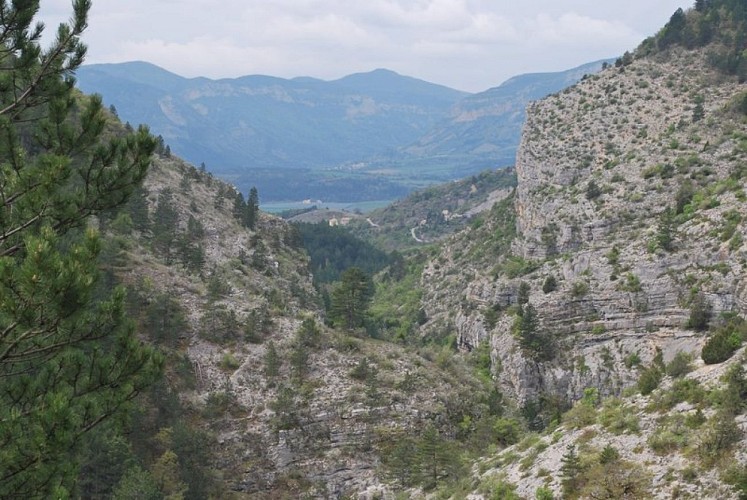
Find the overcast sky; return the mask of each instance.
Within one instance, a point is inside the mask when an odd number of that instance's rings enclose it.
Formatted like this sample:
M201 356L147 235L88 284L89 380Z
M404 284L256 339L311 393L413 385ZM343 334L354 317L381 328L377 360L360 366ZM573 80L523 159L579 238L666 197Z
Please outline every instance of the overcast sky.
M693 0L304 0L94 0L85 41L89 47L88 63L120 62L138 60L151 62L183 76L232 77L261 74L283 77L311 76L327 80L379 68L388 68L402 74L472 92L487 90L520 73L564 70L591 61L618 56L658 30L678 7L689 8ZM51 28L70 16L70 0L41 0L40 18Z

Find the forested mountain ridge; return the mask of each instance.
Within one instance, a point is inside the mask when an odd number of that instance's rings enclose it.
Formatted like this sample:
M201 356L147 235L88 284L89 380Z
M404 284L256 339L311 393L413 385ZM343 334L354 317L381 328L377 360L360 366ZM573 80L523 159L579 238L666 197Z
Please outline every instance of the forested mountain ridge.
M496 170L487 170L461 180L420 189L397 201L383 208L372 211L351 221L350 228L357 235L389 250L403 250L441 241L464 228L482 213L488 211L496 204L510 195L517 184L514 168L507 167Z

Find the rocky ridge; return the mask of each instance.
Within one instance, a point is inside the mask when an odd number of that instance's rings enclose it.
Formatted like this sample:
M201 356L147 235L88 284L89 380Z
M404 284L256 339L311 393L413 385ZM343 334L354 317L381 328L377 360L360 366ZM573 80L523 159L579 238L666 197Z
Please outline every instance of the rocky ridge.
M425 271L423 279L431 328L455 328L460 344L468 348L490 341L499 385L521 403L537 401L545 392L576 400L587 386L596 386L605 394L618 394L638 378L622 361L635 353L647 364L659 347L668 361L678 350L697 353L705 337L686 327L695 290L704 294L715 315L729 311L744 313L745 300L743 231L744 195L741 168L745 129L741 114L733 112L735 100L743 98L743 86L710 68L705 51L672 50L654 57L635 60L628 66L612 67L559 94L531 106L517 161L518 189L512 206L503 207L515 221L515 234L507 234L507 256L491 250L474 231L455 237ZM539 364L521 349L512 329L520 282L530 284L529 302L537 309L543 330L557 343L557 358ZM683 185L691 187L690 199L675 213L678 195ZM493 326L486 324L484 312L489 308L503 312ZM542 292L543 282L551 275L558 281L557 291ZM662 249L659 241L663 231L671 231L671 248ZM673 222L661 221L669 206ZM449 315L454 305L460 305L460 312ZM497 231L490 219L486 223L493 232Z

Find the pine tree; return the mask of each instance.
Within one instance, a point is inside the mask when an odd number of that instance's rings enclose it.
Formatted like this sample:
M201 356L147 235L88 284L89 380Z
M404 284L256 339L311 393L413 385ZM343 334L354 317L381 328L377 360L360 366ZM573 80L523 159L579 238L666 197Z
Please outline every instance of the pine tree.
M157 206L154 215L154 221L152 226L153 234L153 246L166 260L167 264L173 263L174 257L174 253L177 242L179 215L173 200L173 193L170 188L165 188L158 196Z
M142 187L138 187L132 194L124 208L131 218L134 229L142 232L145 231L150 230L150 221L147 198L147 190Z
M331 300L331 311L333 319L349 330L363 326L365 314L367 307L372 295L371 284L369 278L359 269L354 267L348 269L342 274L340 283L333 289Z
M204 227L200 221L190 214L187 224L187 228L186 232L178 237L176 245L179 259L188 270L196 273L200 272L205 262L205 252L202 243L205 233Z
M519 286L517 297L517 301L520 306L528 303L530 295L531 288L528 282L522 281Z
M532 357L539 360L548 360L553 358L553 345L549 336L540 332L538 313L531 303L524 306L519 310L523 313L516 318L515 329L517 336L518 334L520 344L528 353Z
M702 291L699 291L691 297L690 312L687 324L687 327L691 328L697 331L703 331L708 328L712 314L712 305L706 296Z
M582 467L580 459L576 451L575 445L569 444L566 452L561 458L561 470L560 468L563 490L564 494L569 496L576 492L579 488L578 477L582 471Z
M410 438L406 436L398 436L392 445L382 456L382 460L386 468L386 477L390 480L398 482L402 486L407 487L415 485L422 475L422 465L417 459L417 450L416 443Z
M116 486L112 496L113 500L129 500L137 498L139 500L160 500L164 497L155 481L149 472L144 470L138 465L130 467Z
M248 207L241 192L237 192L234 198L234 204L232 212L234 217L243 224L246 224L247 212Z
M292 346L290 354L290 362L293 381L299 385L303 383L307 375L309 368L309 353L306 346L297 339Z
M271 340L268 345L266 353L264 359L264 373L266 377L271 378L277 377L279 374L281 362L278 353L274 344Z
M657 231L656 239L659 247L664 250L670 252L674 250L674 242L675 234L673 215L671 208L667 208L660 215Z
M258 192L256 187L251 187L247 200L246 209L246 216L245 223L248 228L254 230L256 227L256 223L258 219L259 211L259 199Z
M417 454L418 459L421 465L421 482L428 487L434 486L441 478L448 477L454 477L458 474L461 464L459 456L449 446L448 441L441 436L436 428L430 423L423 432L418 443Z
M117 413L158 375L162 358L135 339L132 324L125 318L124 291L119 288L106 298L95 292L100 242L95 230L85 228L89 216L98 215L122 205L143 180L156 142L143 127L133 133L104 137L108 114L98 96L85 98L75 94L72 73L82 63L86 50L78 38L86 27L90 1L74 0L72 20L60 26L50 47L43 51L39 44L43 26L33 24L39 1L0 2L0 160L0 498L58 498L70 496L77 468L72 451L85 435L108 417Z

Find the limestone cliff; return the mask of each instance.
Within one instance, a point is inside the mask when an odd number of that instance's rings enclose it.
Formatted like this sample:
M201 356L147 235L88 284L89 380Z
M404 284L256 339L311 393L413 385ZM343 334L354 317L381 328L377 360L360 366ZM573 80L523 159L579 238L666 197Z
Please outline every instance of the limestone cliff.
M477 237L479 228L453 238L423 276L429 322L425 329L455 328L460 345L470 348L482 342L491 342L495 374L502 388L523 404L552 393L574 401L589 386L597 387L605 394L616 394L636 380L638 372L624 361L633 357L647 364L659 347L668 361L677 351L698 352L705 336L686 326L697 293L711 306L714 319L721 312L746 313L747 289L744 278L745 248L742 242L745 199L743 169L747 128L738 106L745 96L743 85L711 68L706 50L690 51L676 48L606 70L565 91L530 106L516 165L518 184L514 202L502 217L515 217L515 235L486 218L487 233ZM552 360L538 361L521 348L512 330L521 281L530 285L529 301L539 313L540 328L554 345ZM499 252L486 246L485 238L510 240ZM550 275L556 280L557 288L546 293L541 288ZM499 312L499 318L486 321L491 311ZM457 314L447 314L453 305L461 305Z

